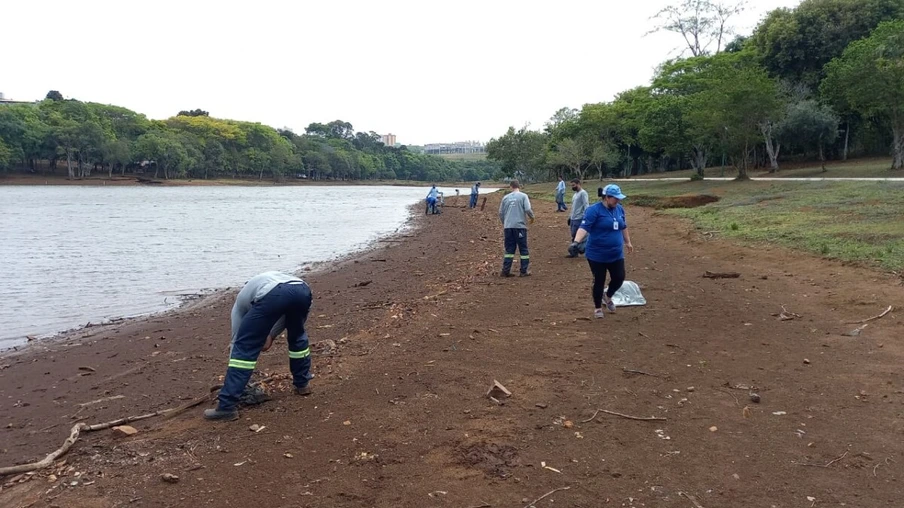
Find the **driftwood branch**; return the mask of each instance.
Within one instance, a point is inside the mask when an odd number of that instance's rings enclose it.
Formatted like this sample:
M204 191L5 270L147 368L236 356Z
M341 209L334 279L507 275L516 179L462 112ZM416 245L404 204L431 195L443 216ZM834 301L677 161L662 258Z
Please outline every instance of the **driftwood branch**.
M583 421L580 423L586 423L591 421L595 419L600 412L612 415L631 420L640 421L666 421L666 418L658 417L638 417L624 414L603 409L598 409L591 418Z
M538 498L527 504L524 508L529 508L534 505L538 502L547 497L555 493L560 491L569 490L570 486L565 487L557 488L543 495Z
M885 311L880 314L864 320L858 321L847 322L847 324L864 324L874 320L877 320L882 318L894 310L893 306L889 306Z
M117 426L163 415L174 416L209 399L210 395L206 395L176 408L165 409L142 415L127 417L107 422L90 425L81 422L72 427L69 437L65 440L62 446L39 461L15 466L0 467L0 476L24 473L39 470L50 466L58 458L67 453L79 438L82 432L90 432L108 429Z

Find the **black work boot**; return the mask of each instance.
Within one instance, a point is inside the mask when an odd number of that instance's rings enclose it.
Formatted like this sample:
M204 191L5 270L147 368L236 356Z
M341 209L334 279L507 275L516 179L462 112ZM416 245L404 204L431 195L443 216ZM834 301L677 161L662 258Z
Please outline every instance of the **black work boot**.
M238 409L234 408L227 410L218 408L212 408L204 410L204 418L208 420L213 420L228 421L237 420L239 417Z
M305 396L309 396L312 392L312 391L309 385L305 385L304 387L296 387L295 389L295 393L296 395Z

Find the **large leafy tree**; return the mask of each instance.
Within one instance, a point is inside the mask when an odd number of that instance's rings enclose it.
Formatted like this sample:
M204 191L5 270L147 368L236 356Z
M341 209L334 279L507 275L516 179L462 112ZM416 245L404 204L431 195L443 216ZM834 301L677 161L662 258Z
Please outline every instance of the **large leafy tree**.
M904 20L882 23L868 38L852 43L839 58L835 59L826 66L826 78L821 88L825 95L842 101L845 106L887 127L892 133L892 169L904 169Z
M544 175L544 161L548 136L544 133L530 130L527 125L517 130L513 127L509 128L505 135L491 140L487 145L487 155L489 159L500 162L502 171L509 175L530 180L542 179Z
M824 76L823 67L834 58L840 56L849 44L867 36L880 22L904 18L904 0L804 0L796 9L779 9L771 12L757 28L752 39L762 58L763 64L772 75L804 83L814 90Z

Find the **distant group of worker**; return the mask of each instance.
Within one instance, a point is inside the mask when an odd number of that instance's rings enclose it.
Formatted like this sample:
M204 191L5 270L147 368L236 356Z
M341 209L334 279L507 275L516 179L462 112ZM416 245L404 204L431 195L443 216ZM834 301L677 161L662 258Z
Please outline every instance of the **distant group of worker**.
M302 396L310 395L311 365L309 342L305 325L313 300L311 289L306 282L295 276L278 272L265 272L250 279L239 292L231 312L232 336L228 365L216 408L206 409L203 416L210 420L234 420L238 418L238 405L256 367L259 355L270 349L275 338L286 330L290 369L296 394ZM571 242L567 257L574 258L582 254L587 258L593 278L592 293L595 317L604 318L604 307L614 313L616 308L612 298L625 281L625 250L633 252L624 210L620 203L626 198L617 185L611 184L598 189L599 202L590 206L588 195L578 178L570 182L573 193L571 212L566 222L570 228ZM520 277L531 276L527 226L534 223L535 217L530 201L517 180L511 180L511 191L501 201L498 215L504 230L504 254L501 276L511 278L516 251L520 258ZM433 185L427 195L427 213L439 213L438 208L442 201L442 193ZM556 192L557 212L565 212L565 181L560 177ZM476 208L480 187L479 181L471 187L469 208ZM605 285L607 272L609 276L608 290Z

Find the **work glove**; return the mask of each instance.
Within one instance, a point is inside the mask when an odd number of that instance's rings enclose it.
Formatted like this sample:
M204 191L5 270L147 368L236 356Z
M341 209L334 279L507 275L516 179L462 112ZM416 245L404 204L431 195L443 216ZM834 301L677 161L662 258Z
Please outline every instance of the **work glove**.
M579 244L576 242L572 242L569 247L568 250L568 255L571 257L577 257L579 252Z

